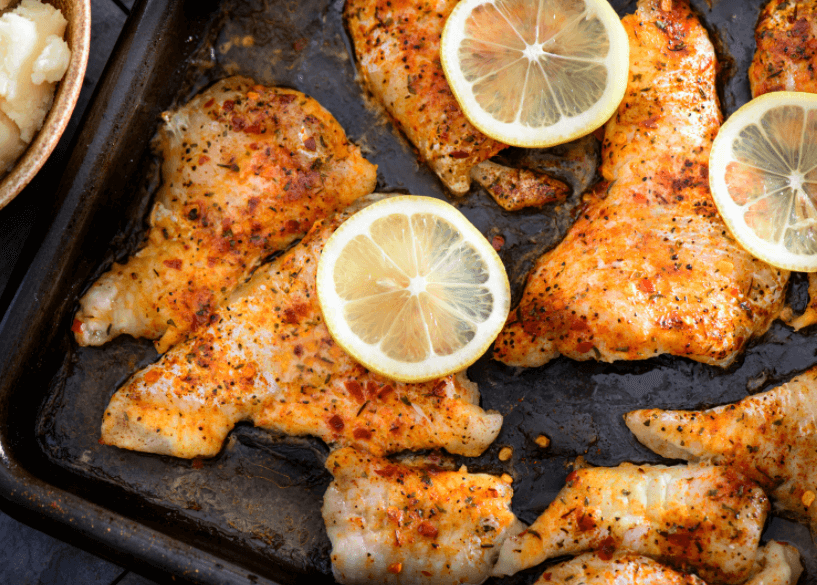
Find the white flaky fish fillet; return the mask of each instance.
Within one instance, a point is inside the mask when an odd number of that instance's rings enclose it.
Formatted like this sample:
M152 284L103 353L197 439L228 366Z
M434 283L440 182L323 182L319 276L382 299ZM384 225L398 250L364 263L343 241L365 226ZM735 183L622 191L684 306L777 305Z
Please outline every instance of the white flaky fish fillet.
M630 71L626 94L616 113L605 126L600 172L605 180L586 196L586 204L562 242L539 259L529 275L520 304L510 315L494 346L494 358L509 365L534 367L561 355L580 360L640 360L668 353L719 366L728 366L753 337L764 334L783 308L788 275L754 258L731 237L712 200L708 182L709 151L721 121L716 85L717 61L712 42L686 0L639 0L637 12L621 20L630 40Z
M758 560L762 570L745 583L745 585L795 585L803 570L799 552L793 545L771 541L760 549Z
M161 353L194 331L210 323L219 305L270 253L282 249L304 235L315 221L344 208L361 196L373 192L376 180L376 166L366 161L331 114L313 99L295 90L260 86L245 77L232 77L220 81L177 110L166 114L156 142L163 158L161 187L152 210L146 244L124 264L115 263L83 296L72 327L79 345L101 345L121 334L159 340L156 347Z
M809 524L813 536L817 539L817 367L783 385L737 402L702 411L670 411L658 409L637 410L624 415L627 426L643 444L664 457L692 461L707 461L730 466L759 484L770 496L778 509L789 517Z
M650 558L628 551L618 551L613 553L598 552L582 554L570 560L548 568L533 585L704 585L708 585L697 576L677 571Z
M255 425L288 434L317 436L332 446L351 445L378 455L408 449L444 448L453 453L474 457L483 452L499 433L503 416L480 409L478 389L461 375L418 384L397 383L365 370L333 341L324 323L316 295L315 270L324 242L354 209L318 222L302 241L273 262L258 269L250 281L235 291L217 313L214 322L163 355L159 361L134 374L113 396L103 416L101 442L117 447L189 458L217 455L229 431L240 421L252 421ZM375 198L367 196L361 205Z
M524 528L509 508L513 491L504 480L490 475L468 473L464 467L457 471L447 471L436 465L419 463L403 464L372 456L350 448L335 450L327 459L326 467L335 476L326 493L322 510L328 534L333 546L331 558L334 575L338 582L349 585L370 583L447 585L464 584L476 585L486 580L503 541Z
M509 575L553 557L599 550L609 554L618 549L625 549L645 555L679 570L695 573L708 582L736 584L746 580L754 572L760 537L769 507L766 496L757 484L726 467L708 466L639 466L625 463L617 467L580 469L568 475L567 484L543 513L525 532L505 542L494 570L495 576Z
M680 572L659 563L650 558L628 551L617 551L611 554L603 552L587 553L578 556L573 559L548 568L533 585L708 585L696 575ZM758 555L759 572L743 584L745 585L795 585L802 571L799 552L791 545L771 541L761 548Z

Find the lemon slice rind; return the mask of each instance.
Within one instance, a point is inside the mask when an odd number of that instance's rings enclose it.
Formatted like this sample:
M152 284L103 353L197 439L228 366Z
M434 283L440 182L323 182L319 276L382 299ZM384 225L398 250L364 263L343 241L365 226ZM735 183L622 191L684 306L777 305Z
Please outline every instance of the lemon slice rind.
M720 129L714 141L710 155L710 169L709 178L710 188L715 204L732 235L748 252L757 258L779 268L786 270L806 272L817 272L817 253L796 253L787 248L784 239L771 242L759 236L748 224L745 218L746 206L738 204L732 197L727 181L727 170L730 163L740 163L733 152L733 145L742 131L753 124L757 125L765 114L779 107L795 106L801 108L806 112L814 112L817 116L817 95L803 92L772 92L758 97L745 104L729 117ZM768 163L760 162L757 166L766 171Z
M441 39L441 63L450 87L468 120L484 134L503 143L520 147L547 147L565 143L591 133L603 125L614 113L621 102L626 91L629 67L629 42L627 34L617 14L606 0L584 0L588 16L599 18L608 36L609 46L606 56L598 61L606 67L608 75L604 91L592 106L577 115L562 115L555 124L540 126L529 126L519 121L505 122L497 119L482 107L475 96L472 83L468 81L459 62L458 51L465 38L465 21L476 8L488 4L493 4L495 0L462 0L453 10L446 22Z
M393 196L375 203L358 212L339 226L325 244L317 267L317 294L326 324L334 340L357 361L369 369L400 382L422 382L465 370L487 351L506 321L510 306L510 288L506 272L499 256L481 233L458 211L449 204L435 198L418 196ZM335 267L349 242L362 234L369 235L368 228L376 219L393 214L413 215L418 213L433 214L440 217L457 228L462 239L478 251L487 271L493 303L488 317L477 326L476 335L461 348L448 355L430 355L421 361L413 363L392 358L381 350L378 343L367 343L353 331L344 314L344 308L349 302L340 296L336 290L334 276Z

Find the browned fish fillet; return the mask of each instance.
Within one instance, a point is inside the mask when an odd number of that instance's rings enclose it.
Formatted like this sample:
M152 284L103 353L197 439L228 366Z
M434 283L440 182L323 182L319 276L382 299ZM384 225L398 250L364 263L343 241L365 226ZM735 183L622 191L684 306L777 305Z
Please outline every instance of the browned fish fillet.
M809 524L813 535L817 538L817 403L817 367L774 389L746 398L736 403L702 411L669 411L654 409L632 411L625 416L625 423L641 442L657 453L668 458L711 462L730 465L759 484L771 497L778 508L788 516Z
M440 41L445 21L458 0L347 0L344 10L344 18L354 45L360 76L371 93L385 108L388 113L444 184L456 195L462 195L469 190L473 173L492 174L498 170L494 167L482 169L480 164L507 146L482 134L468 121L447 84L440 60ZM503 169L509 175L500 179L506 188L500 191L486 187L491 196L508 211L564 199L570 192L569 187L560 181L538 172ZM526 181L511 195L508 189L521 171ZM490 180L496 186L497 176Z
M695 575L676 571L649 558L627 551L618 551L612 554L604 552L587 553L548 569L533 585L707 585L704 581ZM758 557L759 571L743 585L795 585L802 571L799 553L796 548L788 544L771 541L760 549Z
M156 347L161 353L193 331L211 322L218 305L272 252L283 248L306 233L314 221L348 205L374 189L377 168L363 159L357 147L349 143L337 121L314 100L295 90L261 87L248 78L234 77L220 81L176 111L166 114L157 141L163 157L162 184L151 213L146 245L124 264L116 264L84 294L72 328L80 345L100 345L123 333L137 337L160 338Z
M697 574L708 582L737 584L743 582L755 572L758 547L769 505L766 496L757 484L726 467L693 465L673 467L624 464L617 467L580 469L568 475L567 484L535 522L523 533L504 542L494 575L508 575L558 556L601 550L609 554L618 549L626 549L652 558L676 569Z
M762 9L755 32L756 52L748 74L753 97L776 91L797 91L817 93L817 14L817 0L770 0Z
M302 242L274 261L259 268L248 283L237 289L219 310L213 322L162 356L160 360L132 376L114 395L103 417L101 442L123 448L190 458L217 455L229 431L240 421L251 421L257 426L294 435L315 435L333 446L351 446L379 455L407 449L444 448L453 453L471 456L479 455L497 436L503 417L479 409L479 394L475 386L459 375L421 384L396 383L370 372L353 360L333 341L324 323L315 292L315 268L324 243L350 212L345 212L326 220L319 220Z
M667 353L722 366L730 364L751 338L765 332L782 308L788 274L753 258L730 236L715 207L708 186L708 156L721 119L715 84L717 64L714 50L705 30L684 1L640 0L636 14L622 19L630 40L630 77L623 103L605 128L601 172L607 182L588 195L585 206L562 243L539 259L529 276L519 307L513 310L494 347L494 358L511 365L538 366L561 354L579 360L595 359L606 361L643 359Z
M817 0L771 0L763 8L757 24L755 35L757 49L748 73L753 97L776 91L794 91L817 93L817 29ZM809 301L806 311L794 318L791 310L787 309L782 316L796 331L817 322L817 273L809 273Z
M469 473L464 466L457 471L446 470L430 462L397 463L345 447L335 451L327 458L326 467L335 476L325 495L322 512L333 548L331 557L334 576L339 583L350 584L382 583L416 585L478 584L486 579L505 539L525 528L509 508L513 491L509 483L500 478L485 474Z

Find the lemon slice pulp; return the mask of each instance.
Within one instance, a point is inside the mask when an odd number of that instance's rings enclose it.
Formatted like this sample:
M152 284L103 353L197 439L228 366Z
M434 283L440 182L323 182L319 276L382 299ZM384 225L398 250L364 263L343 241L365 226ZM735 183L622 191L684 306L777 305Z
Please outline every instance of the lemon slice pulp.
M485 352L504 325L510 306L510 288L502 261L483 235L457 210L447 203L430 197L396 196L372 204L345 221L327 241L322 252L317 271L317 294L326 324L337 343L367 368L399 381L420 382L464 370Z
M483 133L506 144L524 147L545 147L564 143L594 131L606 122L620 104L626 89L629 66L629 41L620 19L606 0L462 0L454 9L445 24L441 41L441 62L450 87L468 119Z
M710 157L710 186L716 205L735 238L755 257L782 269L812 272L817 271L817 95L797 92L773 92L754 99L735 112L722 127L714 142Z

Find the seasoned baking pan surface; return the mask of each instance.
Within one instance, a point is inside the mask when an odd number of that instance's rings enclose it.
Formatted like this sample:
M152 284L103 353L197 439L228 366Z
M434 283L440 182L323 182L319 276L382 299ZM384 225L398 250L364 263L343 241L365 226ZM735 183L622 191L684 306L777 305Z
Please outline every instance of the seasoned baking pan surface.
M332 582L327 538L320 512L323 493L331 478L322 466L328 450L319 440L282 437L242 424L230 434L224 450L214 459L189 461L121 450L99 444L100 420L113 391L138 369L158 358L150 342L121 337L100 348L79 348L71 339L70 326L74 308L69 302L51 321L57 324L44 365L49 381L36 417L36 440L44 457L42 469L58 466L57 487L97 499L114 512L246 569L247 582L295 582L305 575L316 582ZM574 190L567 202L532 211L504 213L479 186L460 199L451 198L357 81L351 47L341 17L343 2L315 0L228 0L219 4L186 2L175 17L187 20L187 40L153 59L174 63L163 81L173 87L154 93L153 110L171 109L220 78L235 74L248 75L263 84L293 87L315 98L335 116L350 138L378 168L378 191L431 195L454 202L489 239L498 234L505 239L500 254L508 270L516 301L525 275L537 256L557 243L572 222L582 191L595 180L599 146L593 137L541 152L513 150L503 156L510 162L525 160L566 180ZM559 358L540 368L517 371L484 357L467 372L481 390L483 408L497 410L506 418L499 438L481 457L464 460L470 470L510 474L514 479L513 511L530 524L558 492L578 455L595 465L664 461L640 445L623 425L622 414L639 407L699 408L733 401L779 384L817 363L817 338L810 329L797 333L778 323L726 371L680 358L662 357L641 362L604 364ZM86 257L70 270L74 298L116 259L121 260L139 247L152 195L158 183L158 162L146 145L124 184L110 192L109 201L85 221L107 221L115 208L119 215L96 256ZM692 2L720 50L722 107L727 115L750 99L746 74L754 49L753 31L762 1L701 0ZM763 537L788 540L799 548L807 571L800 583L817 583L817 552L806 527L774 517ZM789 293L795 310L804 308L806 281L795 276ZM542 572L534 569L500 582L529 583ZM157 115L142 129L145 146L160 123ZM635 1L612 0L621 15L635 10ZM497 452L508 445L514 449L511 459L501 463ZM552 442L545 450L534 442L542 434ZM213 576L190 577L209 581Z

